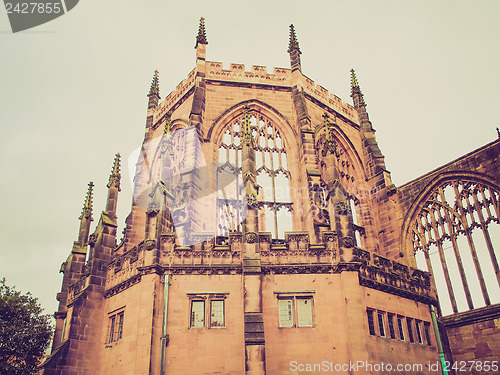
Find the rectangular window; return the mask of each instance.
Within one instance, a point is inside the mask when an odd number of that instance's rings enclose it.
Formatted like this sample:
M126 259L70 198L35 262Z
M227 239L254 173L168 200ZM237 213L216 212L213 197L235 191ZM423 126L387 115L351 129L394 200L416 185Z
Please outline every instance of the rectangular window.
M408 331L408 335L409 341L413 343L414 341L413 332L412 323L412 319L410 318L406 318Z
M278 323L279 327L313 327L313 297L300 295L296 296L289 296L278 296ZM298 292L290 292L285 294L294 293L306 293L300 291ZM280 294L279 292L275 292L275 294ZM311 294L311 291L306 292Z
M191 304L191 316L190 327L197 328L199 328L204 327L205 323L204 317L205 315L205 301L203 301L193 300Z
M405 339L404 331L403 326L403 317L398 316L397 319L399 335L400 340L404 341Z
M424 328L426 339L427 345L431 346L430 329L430 323L426 322L424 322Z
M187 294L189 298L189 328L223 328L226 326L225 315L225 304L228 292L188 292Z
M367 310L368 325L369 329L370 335L376 335L374 323L373 311L371 310Z
M293 325L293 299L280 299L278 300L279 308L279 326L282 327L292 327Z
M116 311L116 310L109 315L109 320L108 343L119 341L123 338L124 314L123 308Z
M423 339L421 329L421 321L415 321L415 325L416 329L418 343L422 344L423 343Z
M301 327L313 327L312 314L312 298L297 298L297 304L298 326Z
M390 338L393 339L397 338L396 337L394 326L394 314L388 314L388 322Z
M224 300L211 300L211 304L210 325L212 327L224 327Z
M379 332L381 337L385 337L385 333L384 318L384 314L379 312L377 314L378 320Z

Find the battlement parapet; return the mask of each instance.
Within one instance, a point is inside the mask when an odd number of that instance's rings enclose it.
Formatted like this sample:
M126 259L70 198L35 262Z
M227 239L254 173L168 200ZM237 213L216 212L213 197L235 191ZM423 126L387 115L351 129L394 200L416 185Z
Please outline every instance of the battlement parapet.
M222 62L206 62L206 78L208 79L230 81L246 83L267 84L285 86L290 86L291 82L291 70L286 68L274 68L273 73L269 74L267 71L267 67L263 66L252 66L252 71L245 71L245 65L241 64L231 64L229 70L224 70Z
M158 106L154 111L153 118L153 123L155 123L172 108L175 103L180 99L195 85L196 79L196 71L197 70L193 69L184 80L177 85L176 89L171 92Z
M323 103L330 107L345 117L351 120L356 123L359 123L358 115L357 112L353 106L346 102L343 102L342 99L335 95L329 93L329 91L309 78L303 75L304 79L304 91L318 100Z

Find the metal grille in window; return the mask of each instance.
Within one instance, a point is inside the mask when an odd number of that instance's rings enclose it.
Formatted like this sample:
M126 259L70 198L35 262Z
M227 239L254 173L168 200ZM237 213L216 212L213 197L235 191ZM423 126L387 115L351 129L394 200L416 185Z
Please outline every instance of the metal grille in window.
M444 314L453 313L500 302L500 275L498 262L500 237L499 214L499 191L485 183L457 177L457 178L443 182L432 190L421 204L413 218L409 228L410 238L414 249L417 266L432 273L435 281L441 308Z
M264 117L252 115L250 121L254 143L257 184L261 187L258 195L260 217L264 218L263 229L273 233L273 238L284 238L284 232L293 230L292 223L292 205L290 195L289 172L284 140L275 125ZM230 123L220 141L219 150L219 175L226 171L233 173L241 172L242 156L241 131L242 117ZM246 201L241 199L242 186L237 186L233 189L219 194L217 208L218 235L225 235L229 232L241 230L240 221L241 223L239 202Z

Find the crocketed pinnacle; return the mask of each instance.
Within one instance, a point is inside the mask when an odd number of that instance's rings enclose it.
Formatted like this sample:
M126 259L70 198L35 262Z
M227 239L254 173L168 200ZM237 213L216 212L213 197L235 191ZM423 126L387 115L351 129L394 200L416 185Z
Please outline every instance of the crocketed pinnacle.
M290 53L294 51L297 51L300 55L301 53L299 46L298 40L297 40L293 24L291 24L290 27L290 37L288 51L286 52Z
M243 137L242 135L243 140L246 144L250 144L252 141L252 131L250 123L250 112L249 114L250 109L248 105L243 106L244 113L243 124Z
M159 74L158 70L155 70L153 79L148 96L148 97L156 95L156 96L160 97L159 86Z
M114 162L111 175L110 176L109 181L107 185L108 188L115 187L120 191L121 191L120 184L121 179L120 168L120 153L117 153L115 156Z
M354 106L356 109L362 106L366 107L366 103L364 101L363 95L359 86L355 73L354 69L351 69L351 98L352 96L354 102Z
M198 44L203 44L207 45L208 43L206 35L205 24L205 19L202 17L201 17L199 26L198 35L197 35L195 48L199 47L198 46Z
M88 189L84 205L81 216L80 215L79 220L81 220L84 218L92 220L92 202L93 186L95 185L91 181L88 185Z
M323 117L325 130L325 140L324 147L322 152L323 156L325 156L329 153L330 153L335 156L336 148L336 144L333 133L334 129L333 130L334 125L335 124L330 121L330 118L327 112L325 112L322 117ZM334 117L334 121L335 123L335 119Z

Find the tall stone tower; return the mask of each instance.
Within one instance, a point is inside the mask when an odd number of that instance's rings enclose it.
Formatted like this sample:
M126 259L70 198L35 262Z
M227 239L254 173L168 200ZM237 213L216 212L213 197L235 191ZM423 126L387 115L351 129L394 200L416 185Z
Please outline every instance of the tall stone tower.
M366 104L353 69L351 75L353 107L302 74L301 53L294 27L290 26L289 54L291 68L275 68L269 73L267 67L232 64L225 70L220 62L206 61L207 36L203 17L196 38L195 69L161 102L158 71L154 75L148 97L145 134L136 170L133 205L121 241L116 242L116 210L120 181L120 155L116 157L109 182L107 204L92 235L92 184L85 202L78 240L61 270L64 274L51 357L43 364L44 374L283 374L326 371L330 373L406 373L433 374L440 369L439 360L450 359L443 328L435 316L440 311L432 274L418 269L402 228L416 216L407 187L401 190L393 185L366 109ZM420 193L413 190L412 200Z

